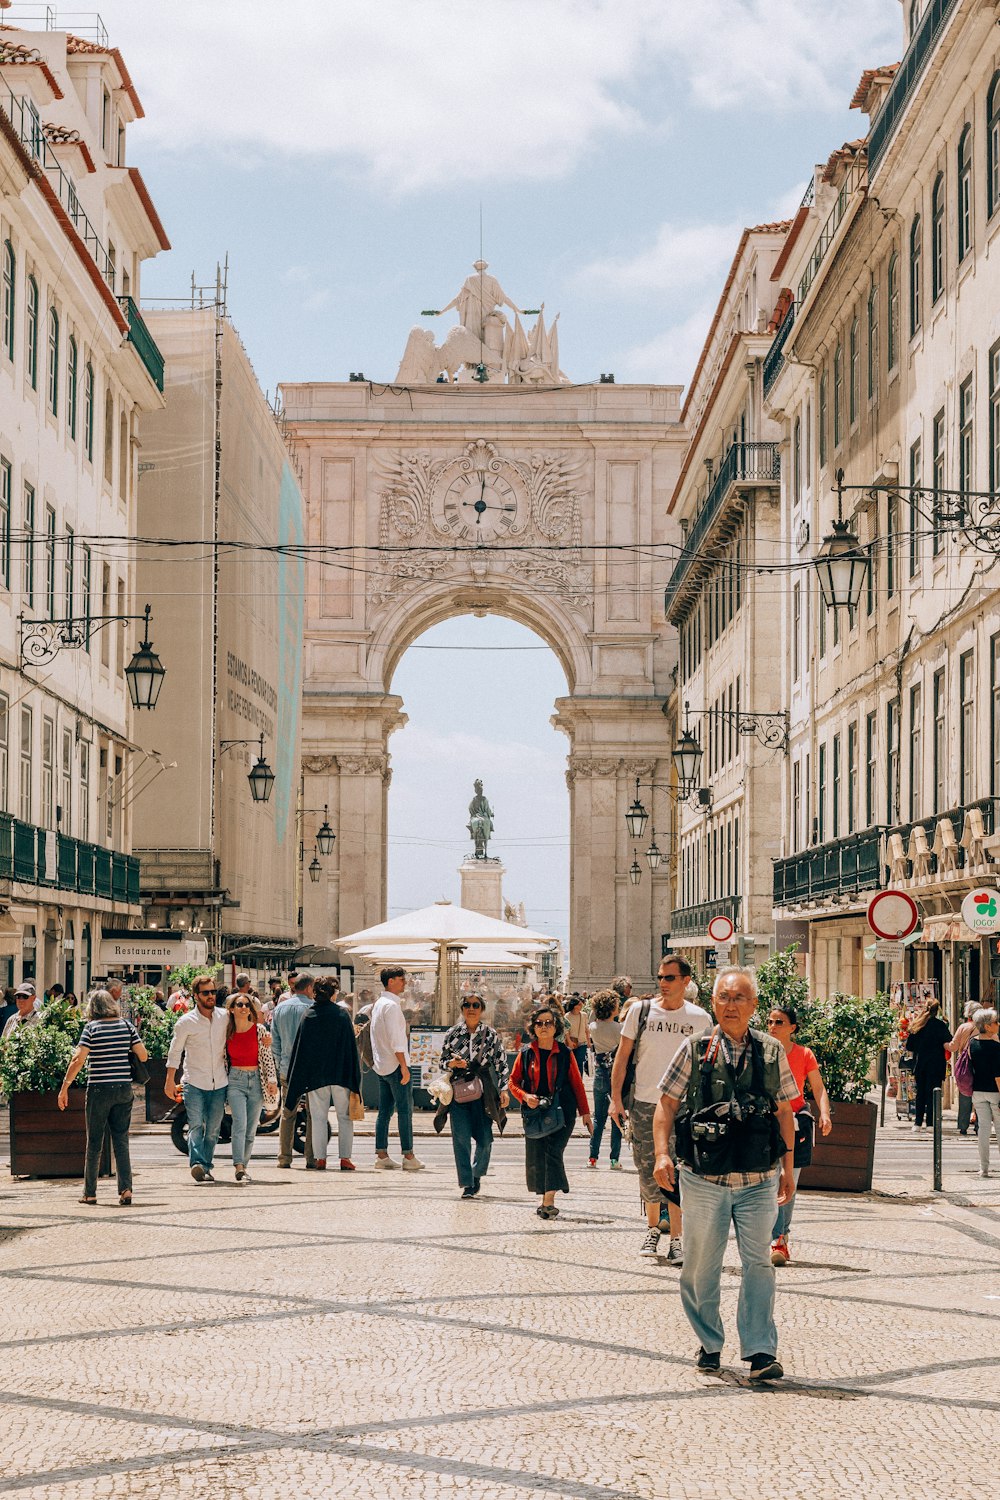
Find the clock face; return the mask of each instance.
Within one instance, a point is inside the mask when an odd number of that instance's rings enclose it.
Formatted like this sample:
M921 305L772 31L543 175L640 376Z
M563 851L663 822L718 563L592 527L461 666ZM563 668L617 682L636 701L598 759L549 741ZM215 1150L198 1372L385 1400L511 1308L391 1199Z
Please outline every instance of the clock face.
M473 473L457 477L444 491L441 502L441 528L455 538L463 541L486 542L500 540L520 529L518 523L521 504L518 492L504 477Z

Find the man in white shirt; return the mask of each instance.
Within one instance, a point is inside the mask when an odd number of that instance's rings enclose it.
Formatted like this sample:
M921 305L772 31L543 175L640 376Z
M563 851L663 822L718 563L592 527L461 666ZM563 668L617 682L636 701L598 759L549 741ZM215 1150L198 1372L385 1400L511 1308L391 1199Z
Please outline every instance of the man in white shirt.
M655 1156L653 1122L660 1097L660 1082L678 1049L686 1040L700 1036L712 1025L711 1017L699 1006L685 1000L684 993L692 967L679 955L667 954L661 961L658 972L659 995L632 1005L624 1021L612 1073L611 1118L620 1125L624 1111L623 1093L629 1061L635 1051L633 1096L628 1105L633 1158L640 1177L641 1196L647 1212L647 1232L638 1253L649 1258L657 1258L661 1222L666 1208L671 1236L667 1264L682 1265L681 1210L676 1183L668 1193L654 1179Z
M181 1016L176 1025L168 1055L164 1091L167 1097L178 1101L183 1097L188 1123L188 1146L191 1175L197 1183L213 1182L212 1167L225 1107L228 1082L226 1059L227 1010L216 1007L216 987L213 975L201 974L194 980L192 990L196 1008ZM176 1074L182 1055L184 1059L183 1096L176 1083Z
M376 1122L376 1170L392 1170L399 1165L388 1154L389 1125L392 1115L396 1112L403 1157L402 1168L406 1171L418 1171L424 1168L413 1153L412 1099L407 1028L399 1000L405 988L406 972L403 967L386 967L381 972L382 991L371 1011L370 1037L375 1069L379 1084L379 1107Z

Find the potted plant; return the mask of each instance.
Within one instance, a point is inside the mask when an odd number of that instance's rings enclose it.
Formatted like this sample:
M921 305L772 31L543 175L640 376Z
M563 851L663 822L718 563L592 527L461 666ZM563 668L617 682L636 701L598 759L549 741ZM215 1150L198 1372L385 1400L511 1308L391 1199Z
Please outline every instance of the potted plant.
M797 1040L812 1048L832 1103L833 1131L825 1139L816 1132L811 1164L802 1170L799 1187L861 1192L871 1190L878 1110L866 1097L873 1086L873 1069L881 1049L888 1043L896 1021L888 998L881 993L865 998L838 994L825 999L810 999L807 980L798 972L794 945L766 961L757 971L760 998L759 1023L765 1030L768 1011L774 1006L789 1004L795 1008L798 1021Z
M147 1122L158 1122L164 1119L174 1107L174 1101L167 1098L164 1092L166 1077L166 1062L179 1014L174 1012L161 1012L154 1006L156 1013L148 1018L140 1025L137 1018L136 1024L148 1053L147 1068L150 1076L145 1093L145 1113Z
M81 1070L69 1091L69 1107L65 1112L58 1110L57 1095L84 1022L73 1008L58 1000L45 1007L36 1024L18 1027L0 1046L0 1088L10 1102L10 1167L12 1175L52 1177L79 1176L83 1172L86 1144L85 1102L86 1069Z

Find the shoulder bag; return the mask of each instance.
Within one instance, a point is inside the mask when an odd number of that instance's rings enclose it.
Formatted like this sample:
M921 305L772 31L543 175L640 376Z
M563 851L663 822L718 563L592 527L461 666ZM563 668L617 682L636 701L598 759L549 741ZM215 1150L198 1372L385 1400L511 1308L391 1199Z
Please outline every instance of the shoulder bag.
M622 1101L626 1111L630 1111L634 1100L636 1070L639 1045L647 1023L650 1011L651 1000L647 998L640 1003L640 1012L636 1035L626 1065L622 1093Z
M258 1023L257 1027L258 1045L258 1070L262 1088L266 1099L269 1094L273 1095L278 1086L278 1077L271 1046L265 1040L268 1034L266 1027Z
M539 1139L555 1133L565 1128L566 1121L559 1095L559 1084L557 1080L556 1092L550 1097L539 1095L539 1105L533 1109L526 1105L522 1106L522 1122L525 1139ZM522 1075L525 1081L530 1083L529 1063L533 1054L530 1045L521 1049ZM537 1086L541 1089L541 1072ZM559 1065L557 1057L557 1079Z
M145 1062L141 1060L131 1048L142 1039L134 1028L128 1023L134 1039L130 1041L128 1055L130 1075L133 1082L142 1085L149 1084L151 1077L150 1072Z

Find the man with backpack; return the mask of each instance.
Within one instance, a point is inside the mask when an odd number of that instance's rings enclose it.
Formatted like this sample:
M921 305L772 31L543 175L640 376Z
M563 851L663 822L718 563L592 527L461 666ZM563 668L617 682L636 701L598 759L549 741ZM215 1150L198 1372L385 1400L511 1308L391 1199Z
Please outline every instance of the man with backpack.
M623 1113L628 1111L633 1157L640 1179L640 1190L647 1217L647 1231L638 1254L656 1259L663 1219L669 1224L670 1244L666 1263L679 1266L683 1261L680 1200L675 1183L668 1191L662 1190L654 1177L655 1156L653 1122L660 1096L660 1082L681 1045L690 1038L696 1038L711 1026L710 1016L700 1007L685 1000L685 989L692 967L679 955L667 954L660 962L658 974L659 995L633 1004L625 1018L611 1076L611 1117L621 1129Z
M313 1002L313 978L306 973L295 977L293 993L276 1006L271 1019L272 1054L278 1073L282 1094L282 1105L279 1128L279 1148L276 1166L290 1170L292 1163L295 1118L297 1101L287 1099L286 1085L295 1041L303 1019ZM315 1169L316 1160L313 1149L310 1115L307 1111L305 1127L305 1164L307 1169ZM325 1154L326 1142L321 1142L320 1147Z

